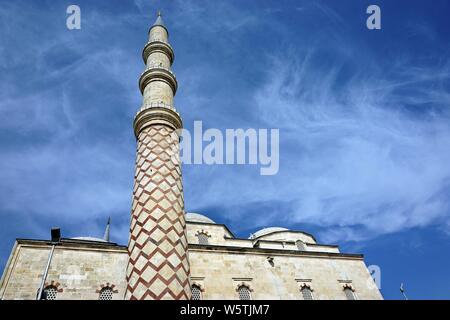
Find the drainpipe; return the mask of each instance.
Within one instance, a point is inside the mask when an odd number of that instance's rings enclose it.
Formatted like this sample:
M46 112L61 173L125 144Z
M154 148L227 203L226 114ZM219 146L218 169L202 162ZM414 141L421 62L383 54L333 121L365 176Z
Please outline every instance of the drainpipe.
M51 239L52 245L51 250L49 254L47 263L44 272L38 292L36 299L36 300L40 300L41 299L44 288L45 282L47 278L48 272L49 271L54 252L56 245L60 242L61 238L61 233L59 228L52 228L51 231Z
M45 283L48 273L51 262L53 255L55 247L55 245L52 245L49 255L46 267L44 271L44 272L39 289L36 299L36 300L40 300L42 295Z

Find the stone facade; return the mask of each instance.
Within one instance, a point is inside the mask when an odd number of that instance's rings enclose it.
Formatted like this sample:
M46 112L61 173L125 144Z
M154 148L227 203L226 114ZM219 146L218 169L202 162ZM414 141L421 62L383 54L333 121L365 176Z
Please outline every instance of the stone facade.
M252 299L303 299L301 290L305 285L312 290L313 299L347 299L343 288L352 288L356 299L383 299L370 275L361 254L341 254L338 247L317 244L312 236L302 232L286 231L268 233L256 239L237 239L226 226L209 222L198 222L187 214L187 235L189 243L188 249L191 272L190 279L191 285L201 288L202 299L222 299L235 300L239 298L237 289L243 285L249 287ZM127 247L109 243L80 240L63 239L56 247L46 280L46 285L58 284L57 299L99 299L99 291L106 286L114 286L113 299L124 299L127 285L126 277ZM47 241L25 240L17 240L5 269L0 286L0 299L35 299L40 285L51 247L51 243ZM206 234L208 239L206 244L199 244L199 234ZM294 244L298 241L307 240L301 250Z
M126 278L125 269L128 257L126 247L107 243L100 243L88 241L67 239L56 246L44 286L54 285L58 288L57 299L90 300L98 299L100 290L106 286L111 287L114 292L112 298L116 300L123 300L126 286ZM15 245L3 275L0 290L0 298L6 300L20 299L35 300L37 296L40 285L48 259L52 244L48 241L22 240L18 239Z

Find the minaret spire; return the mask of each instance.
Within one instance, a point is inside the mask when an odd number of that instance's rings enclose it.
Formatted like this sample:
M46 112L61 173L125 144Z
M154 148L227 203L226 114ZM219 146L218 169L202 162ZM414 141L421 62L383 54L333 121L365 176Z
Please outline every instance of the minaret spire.
M155 22L152 26L152 27L157 26L161 26L165 28L166 30L167 32L167 30L164 24L162 17L161 11L159 10L157 14L157 18Z
M168 41L168 31L159 12L156 21L149 29L149 40L143 50L143 57L146 67L139 80L139 85L143 98L143 103L134 120L134 131L137 141L137 150L136 165L128 254L126 299L138 300L149 299L190 299L191 293L189 281L189 263L187 255L187 243L181 170L178 129L182 129L182 121L174 105L174 99L178 84L171 67L174 60L174 52Z
M108 242L110 241L110 229L111 217L109 217L107 223L105 230L104 236L103 239Z

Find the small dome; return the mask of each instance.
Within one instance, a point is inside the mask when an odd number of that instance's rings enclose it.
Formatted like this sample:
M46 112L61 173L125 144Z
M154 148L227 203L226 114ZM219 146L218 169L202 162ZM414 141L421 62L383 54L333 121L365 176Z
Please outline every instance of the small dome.
M215 224L215 222L209 218L201 214L195 213L186 213L185 218L186 216L186 221L191 222L207 223L211 223Z
M85 241L102 242L108 242L105 240L100 238L90 237L74 237L69 239L74 240L80 240Z
M255 239L272 233L282 231L288 231L290 230L285 228L279 227L267 227L269 228L264 228L256 232L249 237L249 239Z

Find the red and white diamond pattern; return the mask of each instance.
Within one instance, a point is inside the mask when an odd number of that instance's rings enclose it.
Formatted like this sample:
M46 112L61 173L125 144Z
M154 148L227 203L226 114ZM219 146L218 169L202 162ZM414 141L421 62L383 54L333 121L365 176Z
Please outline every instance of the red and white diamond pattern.
M141 131L138 138L135 179L129 245L128 244L129 261L127 267L127 279L128 283L126 298L133 300L190 299L191 291L189 281L189 265L187 253L187 240L184 213L184 203L181 174L181 165L179 155L179 138L170 127L162 125L154 125Z

